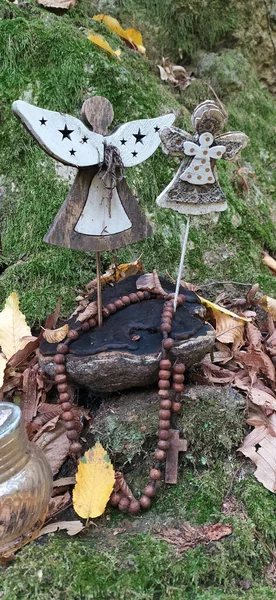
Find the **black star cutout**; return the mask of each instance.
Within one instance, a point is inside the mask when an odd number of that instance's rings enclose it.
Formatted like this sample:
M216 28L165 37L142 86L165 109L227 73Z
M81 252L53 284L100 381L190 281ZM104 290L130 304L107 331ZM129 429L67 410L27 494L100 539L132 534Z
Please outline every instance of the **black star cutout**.
M87 143L88 139L88 137L84 135L82 139L83 144L84 143Z
M42 120L41 118L40 121L41 125L46 125L47 120L45 120L42 116Z
M125 145L127 140L124 139L124 137L121 141L120 139L121 144L124 145Z
M135 151L132 152L133 157L136 157L138 153Z
M63 130L59 130L59 131L63 136L62 141L66 138L70 140L71 140L71 136L69 135L75 130L70 130L68 129L66 123L65 126Z
M72 150L71 148L70 153L73 157L74 156L76 152L73 148Z
M139 142L143 144L143 143L142 139L146 136L142 134L141 133L140 127L139 130L137 134L134 134L132 135L136 138L136 142L134 143L138 143Z
M156 133L157 132L160 131L160 128L157 126L156 125L154 129Z

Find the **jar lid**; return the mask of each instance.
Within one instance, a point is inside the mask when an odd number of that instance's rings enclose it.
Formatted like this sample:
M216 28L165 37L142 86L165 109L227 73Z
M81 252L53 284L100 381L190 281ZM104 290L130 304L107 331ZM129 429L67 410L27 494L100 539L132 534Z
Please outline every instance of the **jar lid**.
M0 402L0 439L10 433L17 428L19 423L21 419L21 412L20 408L16 405L12 403L6 402Z

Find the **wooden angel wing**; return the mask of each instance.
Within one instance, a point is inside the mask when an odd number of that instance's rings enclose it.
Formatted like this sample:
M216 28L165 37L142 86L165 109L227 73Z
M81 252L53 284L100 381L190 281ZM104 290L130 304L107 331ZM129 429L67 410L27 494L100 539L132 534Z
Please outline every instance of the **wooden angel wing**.
M226 149L222 157L223 159L228 160L233 160L236 156L248 143L249 139L247 135L242 132L234 132L230 131L215 138L215 142L217 145L222 144Z
M103 161L104 151L103 136L95 133L90 130L78 119L69 115L39 108L21 100L19 100L13 103L12 109L14 113L22 122L31 135L35 138L39 145L51 156L65 164L77 167L84 167L98 164Z
M150 157L155 151L161 142L160 133L164 128L169 126L175 121L175 114L166 115L150 119L144 119L128 122L118 127L111 135L105 136L104 140L106 145L114 146L119 150L122 161L125 167L135 166Z
M185 153L184 150L184 143L187 142L195 143L194 137L190 134L185 131L175 127L170 127L163 130L160 135L162 143L162 148L165 153L174 156L181 156Z

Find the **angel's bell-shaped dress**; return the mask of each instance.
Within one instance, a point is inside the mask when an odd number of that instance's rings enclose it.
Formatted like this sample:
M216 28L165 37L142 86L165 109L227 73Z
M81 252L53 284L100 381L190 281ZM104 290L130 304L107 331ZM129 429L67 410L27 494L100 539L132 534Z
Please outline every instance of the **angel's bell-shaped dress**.
M188 141L184 142L184 153L188 156L194 156L193 160L184 172L180 177L181 180L186 181L192 184L197 185L210 184L215 182L215 178L211 166L210 158L217 159L221 158L227 148L221 145L210 148L214 140L214 139L211 133L206 132L199 136L199 144Z

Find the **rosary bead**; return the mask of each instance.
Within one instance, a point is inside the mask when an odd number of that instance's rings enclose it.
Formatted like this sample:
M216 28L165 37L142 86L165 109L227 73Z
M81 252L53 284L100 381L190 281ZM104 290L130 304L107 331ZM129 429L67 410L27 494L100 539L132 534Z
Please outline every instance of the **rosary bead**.
M164 380L166 380L170 379L171 373L169 370L160 370L158 374L159 379Z
M144 491L144 495L150 498L152 498L156 495L156 491L155 482L153 482L145 486Z
M173 382L176 383L183 383L184 379L184 375L180 374L176 374L178 373L174 374L173 375Z
M139 299L136 293L131 293L130 292L129 297L132 303L134 303L138 302Z
M73 454L77 454L81 453L82 449L82 446L80 442L73 442L70 447L70 449Z
M171 338L166 338L168 339L163 340L163 347L167 350L171 350L174 345L174 340Z
M69 393L65 392L64 392L59 395L59 402L61 403L65 402L69 402L71 398L70 397Z
M162 449L157 449L155 452L154 456L156 460L160 461L164 461L166 455L165 451L161 450ZM148 495L146 491L145 489L144 492L147 496Z
M59 384L61 383L65 383L67 380L66 374L59 374L55 375L55 382Z
M181 411L182 405L180 402L173 402L172 407L172 411L176 413L179 413Z
M143 300L144 300L144 292L142 291L137 291L136 294L138 298L140 301Z
M173 368L174 373L179 374L183 374L185 371L185 365L182 364L182 363L178 363L174 365Z
M119 503L122 497L122 494L120 493L113 492L110 497L109 500L110 505L115 507L118 506Z
M69 411L71 411L72 407L72 406L71 402L66 402L68 401L61 403L61 407L64 412Z
M162 359L159 364L160 369L164 369L166 370L170 369L172 365L170 360L168 359Z
M170 410L166 410L162 409L159 412L159 418L162 419L166 420L170 419L171 413L170 415Z
M86 321L84 322L83 322L81 326L81 330L84 332L88 331L90 328L89 323L90 322Z
M172 385L174 391L179 393L183 391L184 389L184 384L182 383L173 383L173 387Z
M108 318L110 316L110 312L108 308L106 307L104 307L102 311L102 313L104 318Z
M67 431L67 438L70 440L77 440L78 438L78 433L75 429L71 429L73 430Z
M164 310L162 314L162 318L167 318L171 320L172 320L173 312L171 310L165 309L167 310Z
M160 479L161 477L161 471L158 469L152 468L150 471L150 478L154 481L156 481Z
M127 512L127 511L129 507L130 503L129 499L125 496L123 496L119 502L118 507L121 512Z
M65 423L65 426L67 431L71 431L75 429L76 424L74 420L70 421L66 421Z
M171 325L168 323L162 323L160 327L161 332L164 333L164 332L169 333L171 332Z
M159 440L157 444L158 448L162 450L167 450L169 447L170 446L169 441L163 440Z
M134 516L138 514L140 511L140 502L136 500L132 500L130 503L128 510L129 514Z
M125 307L126 306L127 306L131 304L131 300L130 300L129 296L126 295L121 298L121 299Z
M59 393L62 393L67 391L68 387L67 381L66 383L62 383L58 385L57 384L57 389Z
M160 408L163 409L168 410L170 409L172 404L171 400L167 399L162 399L160 402ZM167 417L164 419L166 420L171 416ZM159 417L163 419L165 418L163 417Z
M140 504L143 509L148 509L151 505L151 500L148 496L144 495L140 498Z
M64 354L59 353L54 356L54 362L57 364L61 364L65 363L65 358Z
M168 390L159 389L158 394L159 398L164 399L169 399L169 395L170 395Z
M90 328L94 328L97 324L97 322L95 318L92 318L88 320L89 326Z
M60 354L58 353L64 354L68 353L68 345L63 343L59 343L57 346L56 350L58 354Z
M170 435L168 430L166 429L159 429L158 434L158 438L161 440L167 440L169 439L169 435Z
M179 295L177 301L177 305L180 306L178 305L183 305L185 301L185 299Z
M63 412L62 417L63 420L67 422L68 421L72 421L74 420L74 416L72 412L70 411L66 411L68 412Z
M145 299L147 300L151 298L151 293L148 291L144 291L144 299Z
M58 374L60 373L64 373L65 371L65 365L63 364L56 364L54 367L54 372Z
M123 308L124 306L124 304L121 299L116 299L118 300L115 300L114 304L117 310L119 310Z
M79 335L78 331L77 331L73 329L71 330L69 330L67 336L69 339L74 340L78 339Z
M110 303L108 304L107 304L106 308L109 310L110 314L114 314L117 310L116 306L114 305L116 304Z
M171 321L172 321L171 317L165 316L161 316L161 325L166 323L167 324L171 325Z
M166 430L170 429L170 420L166 420L160 419L159 422L159 429L162 430Z
M170 387L170 382L169 380L161 379L158 383L158 387L163 390L165 389L169 389Z

